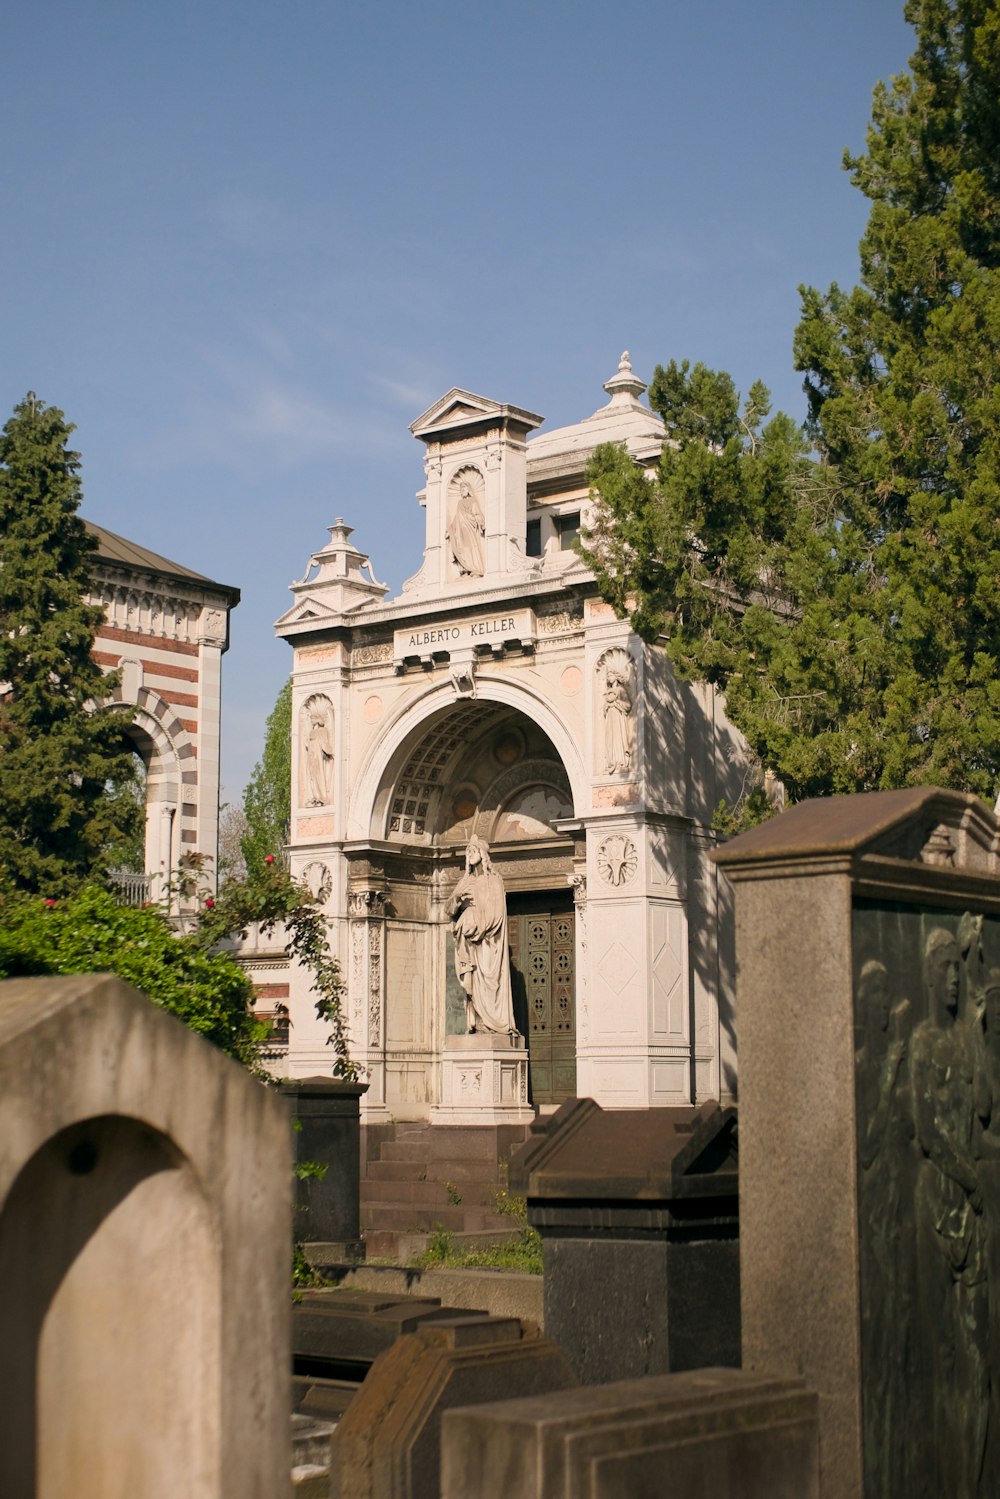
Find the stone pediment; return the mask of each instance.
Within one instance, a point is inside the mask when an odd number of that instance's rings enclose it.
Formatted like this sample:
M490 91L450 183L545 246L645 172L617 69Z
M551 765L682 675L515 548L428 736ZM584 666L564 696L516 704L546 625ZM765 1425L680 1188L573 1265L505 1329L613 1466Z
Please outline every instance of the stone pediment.
M448 434L453 434L467 427L488 423L503 425L511 421L526 429L532 429L540 425L544 418L528 411L484 397L454 386L415 420L409 428L413 435L426 441Z
M279 620L280 624L304 622L310 620L325 619L338 612L314 598L307 598L300 601Z
M698 1106L641 1110L603 1110L592 1099L574 1099L562 1105L549 1119L536 1125L526 1145L510 1159L510 1182L512 1189L530 1198L637 1202L665 1202L685 1196L735 1195L737 1170L736 1111L711 1101Z
M820 798L799 804L733 840L715 853L715 860L733 880L767 870L773 874L780 865L846 861L856 868L888 863L907 864L994 878L1000 875L1000 825L995 815L979 798L969 794L930 787L916 787L894 791Z

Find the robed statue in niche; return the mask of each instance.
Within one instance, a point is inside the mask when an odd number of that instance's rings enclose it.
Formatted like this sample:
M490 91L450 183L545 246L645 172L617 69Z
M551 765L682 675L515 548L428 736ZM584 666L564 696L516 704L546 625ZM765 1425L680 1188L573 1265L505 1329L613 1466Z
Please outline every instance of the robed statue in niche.
M604 676L603 697L605 771L608 775L630 770L633 762L636 732L634 665L627 651L617 648L606 653L602 660Z
M513 1012L508 943L505 888L502 878L493 866L488 845L475 834L469 839L465 859L465 873L454 890L450 905L454 936L456 973L466 997L466 1019L469 1033L513 1034L516 1030Z
M469 468L458 471L451 485L450 524L446 536L450 543L453 557L461 573L466 576L483 577L485 570L485 518L481 496L482 480L477 470Z
M328 698L315 694L307 700L302 711L301 744L301 766L302 802L305 806L314 807L331 805L333 798L334 743L333 738L333 708Z

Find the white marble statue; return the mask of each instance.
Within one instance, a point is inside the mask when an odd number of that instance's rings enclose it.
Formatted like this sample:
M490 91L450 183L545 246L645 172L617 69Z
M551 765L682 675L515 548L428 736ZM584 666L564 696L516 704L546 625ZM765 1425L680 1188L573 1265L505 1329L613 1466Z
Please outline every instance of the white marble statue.
M332 708L327 698L313 697L306 703L303 716L304 722L303 766L305 785L304 805L309 806L326 806L332 802L334 749L333 745Z
M516 1029L513 1014L508 943L505 890L502 878L493 867L488 845L473 833L466 850L466 872L455 888L450 906L453 923L456 972L466 996L467 1025L470 1033L513 1034Z
M605 769L610 774L631 769L635 743L635 715L630 680L631 672L629 668L609 661L606 670L604 695Z
M449 537L454 558L463 574L481 578L485 570L484 538L485 532L485 518L478 498L470 483L463 479L459 486L457 501L451 522Z

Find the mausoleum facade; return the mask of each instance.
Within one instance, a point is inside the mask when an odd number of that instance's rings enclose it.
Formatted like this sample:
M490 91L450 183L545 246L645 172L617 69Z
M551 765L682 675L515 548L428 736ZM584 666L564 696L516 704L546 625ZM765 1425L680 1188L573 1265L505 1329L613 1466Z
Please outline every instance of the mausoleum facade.
M275 627L294 649L291 870L323 898L345 978L352 1054L365 1070L367 1119L415 1119L474 1118L481 1099L484 1122L528 1117L528 1108L586 1094L606 1107L665 1106L733 1093L732 976L720 887L711 862L712 813L721 798L736 799L745 773L744 751L712 689L676 681L663 649L644 645L601 599L572 542L588 515L587 461L599 442L622 441L638 465L652 468L666 439L662 423L640 400L645 388L624 356L595 415L572 426L535 435L541 416L455 388L422 414L410 429L425 448L425 546L421 567L393 600L341 519L293 589L294 602ZM465 997L456 975L450 905L473 833L487 845L506 892L514 1013L529 1050L527 1076L487 1086L480 1061L449 1067L448 1037L465 1032ZM330 1069L324 1026L315 1019L305 973L289 972L290 1042L281 1070L302 1077Z

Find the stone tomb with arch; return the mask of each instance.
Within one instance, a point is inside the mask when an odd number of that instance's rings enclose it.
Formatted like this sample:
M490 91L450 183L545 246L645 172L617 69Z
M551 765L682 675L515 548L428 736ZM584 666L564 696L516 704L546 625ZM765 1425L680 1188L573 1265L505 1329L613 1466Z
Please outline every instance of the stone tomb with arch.
M541 417L455 388L417 419L411 430L425 446L426 541L422 566L392 601L341 519L292 591L295 601L276 626L294 649L291 867L324 899L345 978L352 1054L366 1068L368 1120L440 1118L449 1037L465 1031L463 995L455 974L448 907L473 832L486 841L506 887L515 1017L527 1043L530 1093L509 1099L506 1112L484 1103L483 1123L530 1117L529 1109L585 1094L607 1107L667 1105L732 1094L734 1082L730 961L718 880L710 860L712 811L722 797L735 801L747 771L743 749L711 689L676 682L662 649L646 647L602 600L571 542L587 518L586 462L599 442L621 440L642 468L655 464L665 437L626 355L605 388L609 399L591 418L545 435L531 436ZM291 972L291 1042L281 1070L301 1077L330 1069L323 1027L314 1018L305 974Z

